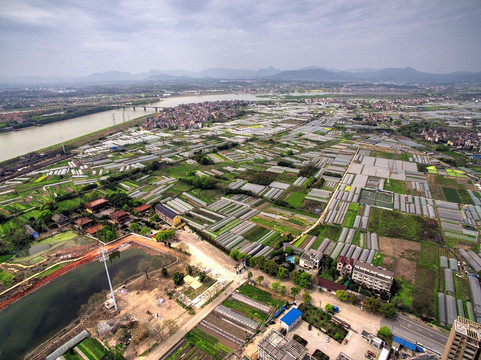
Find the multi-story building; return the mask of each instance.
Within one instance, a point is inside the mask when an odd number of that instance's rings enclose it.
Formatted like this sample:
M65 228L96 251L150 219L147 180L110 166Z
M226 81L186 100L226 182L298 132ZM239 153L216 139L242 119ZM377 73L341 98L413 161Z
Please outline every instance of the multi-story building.
M459 316L454 322L441 360L472 360L481 358L481 324L475 322Z
M307 252L305 252L301 255L299 265L305 268L310 269L318 269L323 255L323 253L313 249L311 249Z
M352 274L352 278L355 282L363 284L372 289L380 291L390 291L394 278L394 274L393 272L380 267L377 267L367 263L361 262L357 262L355 266Z
M337 264L337 270L343 275L347 275L351 273L355 262L353 258L348 258L344 256L339 256Z
M290 340L276 330L271 330L264 338L259 341L258 346L258 360L298 360L303 358L307 353L307 349L303 346L294 340Z

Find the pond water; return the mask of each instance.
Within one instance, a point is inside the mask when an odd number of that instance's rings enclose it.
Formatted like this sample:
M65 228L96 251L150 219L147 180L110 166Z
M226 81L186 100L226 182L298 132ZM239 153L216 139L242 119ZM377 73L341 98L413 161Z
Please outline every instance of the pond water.
M43 286L31 294L21 299L0 312L0 359L20 359L25 357L28 353L53 336L63 328L74 321L82 304L85 304L92 295L108 289L108 283L103 263L96 261L73 270ZM123 252L111 254L108 264L111 279L115 279L120 272L124 272L124 279L137 273L139 261L143 259L150 261L161 259L163 266L173 262L174 256L159 253L159 256L149 256L142 249L132 248Z

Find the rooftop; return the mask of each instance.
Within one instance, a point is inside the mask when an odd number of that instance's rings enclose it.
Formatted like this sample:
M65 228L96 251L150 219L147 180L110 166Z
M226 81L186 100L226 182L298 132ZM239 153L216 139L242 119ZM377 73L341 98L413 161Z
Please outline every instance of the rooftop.
M293 324L298 318L302 316L302 312L296 308L292 308L288 313L281 318L281 321L285 323L285 324L289 326Z
M275 360L295 360L300 359L305 351L305 347L293 340L288 340L286 337L275 330L272 330L259 342L258 347L261 348L265 351Z

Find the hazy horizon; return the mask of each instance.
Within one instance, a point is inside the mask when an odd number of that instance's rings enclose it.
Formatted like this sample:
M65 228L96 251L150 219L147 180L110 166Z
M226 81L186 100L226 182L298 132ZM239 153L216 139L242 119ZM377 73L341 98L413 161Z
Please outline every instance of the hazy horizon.
M108 0L101 2L70 0L59 2L51 0L19 0L0 3L0 77L80 77L110 71L141 73L153 70L170 71L180 69L194 72L212 68L257 69L272 67L283 70L292 70L312 66L338 70L396 68L411 67L419 71L440 74L461 71L481 72L481 25L481 2L474 0L455 2L446 0L420 1L375 0L365 1L358 0L304 1L295 2L284 0L230 2L217 0L115 1Z

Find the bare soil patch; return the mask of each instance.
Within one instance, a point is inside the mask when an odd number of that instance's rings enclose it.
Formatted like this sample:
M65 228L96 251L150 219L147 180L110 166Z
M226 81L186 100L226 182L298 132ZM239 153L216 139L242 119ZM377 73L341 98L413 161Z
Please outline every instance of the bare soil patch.
M404 280L414 284L416 276L416 266L418 261L419 253L421 249L421 244L417 242L394 238L380 237L380 252L384 255L383 266L392 271L394 271L396 277L400 277Z

